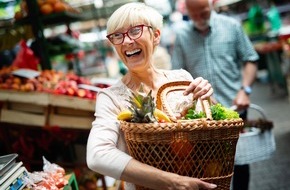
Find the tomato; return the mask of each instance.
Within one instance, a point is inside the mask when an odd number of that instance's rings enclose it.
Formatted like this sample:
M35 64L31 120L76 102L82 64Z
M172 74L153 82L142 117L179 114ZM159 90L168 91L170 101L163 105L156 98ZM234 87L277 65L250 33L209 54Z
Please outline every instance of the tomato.
M172 142L170 146L171 146L171 149L174 154L179 156L180 158L184 158L192 152L193 148L192 144L187 140L177 139Z
M49 3L44 3L40 8L40 12L45 15L50 14L53 12L53 8L52 5L48 4Z
M205 168L204 172L204 176L207 177L216 177L220 176L220 175L222 171L222 166L218 161L212 160L208 162Z

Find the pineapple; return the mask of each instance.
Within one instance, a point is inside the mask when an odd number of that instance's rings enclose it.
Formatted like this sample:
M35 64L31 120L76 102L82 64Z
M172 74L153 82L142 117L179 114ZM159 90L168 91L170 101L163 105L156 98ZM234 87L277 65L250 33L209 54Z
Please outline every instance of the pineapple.
M137 123L144 123L165 122L171 122L171 119L162 111L156 108L155 102L153 97L152 96L152 89L147 95L144 91L143 88L143 84L141 84L139 91L135 93L131 91L131 95L127 101L131 104L130 105L127 109L122 111L118 114L117 119L120 120L132 122Z
M154 100L154 99L152 96L152 90L146 95L147 94L143 92L143 88L141 84L141 86L140 91L135 93L133 91L132 94L129 100L128 100L131 105L130 105L129 109L132 113L132 115L131 122L140 123L152 123L157 122L157 120L154 114L154 113L156 106Z

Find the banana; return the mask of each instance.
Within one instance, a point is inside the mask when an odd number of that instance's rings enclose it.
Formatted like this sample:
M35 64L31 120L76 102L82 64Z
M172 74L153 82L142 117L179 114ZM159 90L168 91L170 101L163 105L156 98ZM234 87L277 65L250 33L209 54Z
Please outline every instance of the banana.
M121 112L120 112L117 117L118 120L122 120L126 121L131 119L132 117L132 112L129 110L125 110Z
M154 114L158 121L162 121L162 120L166 122L171 122L170 118L162 111L156 108L155 107Z
M154 115L157 119L158 121L171 122L170 118L162 111L156 108L154 111ZM117 117L118 120L122 120L127 121L131 119L132 119L132 112L129 110L125 110L121 112L120 112Z

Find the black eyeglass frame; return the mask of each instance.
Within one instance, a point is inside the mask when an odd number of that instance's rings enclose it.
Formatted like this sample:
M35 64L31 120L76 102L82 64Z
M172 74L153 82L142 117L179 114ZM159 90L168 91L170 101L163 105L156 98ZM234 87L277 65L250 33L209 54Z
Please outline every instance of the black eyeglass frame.
M121 32L115 32L107 35L106 37L111 43L115 45L119 45L123 43L125 38L125 35L127 35L130 40L136 40L140 38L143 34L143 28L146 27L153 29L153 27L148 25L142 24L140 25L138 25L130 27L127 31L123 33ZM132 38L129 34L129 31L134 28L137 28L135 27L140 27L141 29L140 35L136 38ZM121 43L114 43L112 39L110 37L115 34L121 34L123 37L122 41L119 42Z

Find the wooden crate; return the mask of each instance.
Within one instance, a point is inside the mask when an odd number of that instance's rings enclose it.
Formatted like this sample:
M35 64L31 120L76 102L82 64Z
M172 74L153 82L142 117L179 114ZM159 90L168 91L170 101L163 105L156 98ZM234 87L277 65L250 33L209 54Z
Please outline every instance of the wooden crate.
M69 96L59 95L51 95L50 98L50 102L51 108L48 122L50 126L54 126L55 125L60 127L69 128L86 129L90 129L92 124L93 119L94 121L95 100L86 99L82 98Z
M2 106L0 114L0 122L14 123L27 125L38 126L42 127L45 126L57 126L66 128L87 129L91 129L91 124L94 118L95 100L86 99L82 98L69 96L35 92L21 92L10 90L0 90L0 101L3 105Z
M0 117L0 121L3 122L19 124L37 126L45 126L47 121L48 113L48 107L46 106L38 105L29 103L15 102L5 101L7 102L3 102L3 105L1 111Z
M44 106L49 105L49 95L48 93L40 92L23 92L12 90L0 90L0 101L6 102L4 101L16 102L29 103L38 105L42 105Z
M92 121L94 120L94 111L91 111L78 109L63 107L56 106L52 106L50 110L50 113L48 118L48 122L50 126L57 126L65 128L69 128L86 129L90 129L92 125Z
M95 109L95 100L88 99L71 96L61 95L55 95L51 94L49 97L49 104L53 106L70 108L74 109L83 110L94 111Z

